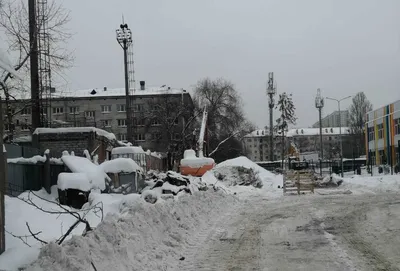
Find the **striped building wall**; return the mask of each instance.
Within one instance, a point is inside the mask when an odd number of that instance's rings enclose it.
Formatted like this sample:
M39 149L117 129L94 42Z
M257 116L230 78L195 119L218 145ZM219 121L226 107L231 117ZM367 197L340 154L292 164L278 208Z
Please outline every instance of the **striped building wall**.
M399 153L400 129L400 100L393 103L367 113L367 121L365 125L366 135L366 149L367 157L371 155L371 162L376 165L378 165L386 163L391 165L395 165L400 162Z

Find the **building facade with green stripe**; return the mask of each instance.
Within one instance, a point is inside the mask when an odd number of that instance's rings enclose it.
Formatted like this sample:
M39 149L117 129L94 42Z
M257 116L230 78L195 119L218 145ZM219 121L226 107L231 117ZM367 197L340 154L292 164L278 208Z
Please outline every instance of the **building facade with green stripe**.
M400 100L375 110L368 112L366 116L365 132L366 140L366 150L368 161L374 165L388 164L394 166L400 162L399 154L400 132Z

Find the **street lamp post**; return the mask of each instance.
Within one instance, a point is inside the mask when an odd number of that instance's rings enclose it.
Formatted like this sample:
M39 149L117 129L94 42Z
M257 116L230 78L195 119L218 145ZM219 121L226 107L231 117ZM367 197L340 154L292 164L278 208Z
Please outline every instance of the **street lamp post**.
M318 109L319 113L319 122L320 140L320 174L322 177L322 169L323 153L323 149L322 130L322 109L324 106L324 100L321 96L320 89L317 89L317 95L315 99L315 107Z
M343 159L343 152L342 139L341 122L341 113L340 102L349 98L351 98L351 96L348 96L341 99L338 99L326 97L326 99L332 100L337 102L338 106L339 116L339 124L340 142L340 150L341 168L341 174L342 178L344 176Z
M132 33L127 24L121 24L119 29L116 30L116 38L118 42L122 48L124 52L124 68L125 84L126 106L126 115L127 137L127 141L134 144L133 132L132 125L132 117L131 104L129 84L128 65L128 59L127 52L129 47L132 42Z

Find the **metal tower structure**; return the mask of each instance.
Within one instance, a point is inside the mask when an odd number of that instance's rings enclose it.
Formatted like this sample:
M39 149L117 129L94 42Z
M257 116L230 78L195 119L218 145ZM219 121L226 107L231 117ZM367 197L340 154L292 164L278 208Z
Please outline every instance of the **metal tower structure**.
M50 126L51 122L51 95L52 89L51 82L50 47L50 39L48 31L48 20L49 20L47 12L48 12L47 0L37 0L37 32L38 54L38 62L39 84L40 113L41 120L39 125L42 127L46 127Z
M116 30L116 37L117 41L123 50L124 56L124 72L125 86L126 108L126 118L127 134L127 138L128 142L134 144L133 123L133 117L132 110L131 106L133 102L129 85L129 70L128 50L132 43L132 33L127 24L122 22L119 29Z
M321 92L319 88L317 90L317 95L315 99L315 107L318 109L319 113L319 122L320 146L320 173L322 177L322 170L323 152L322 133L322 110L324 106L324 99L321 95Z
M269 78L268 83L267 90L267 94L269 97L269 113L270 121L269 134L270 132L269 141L269 160L272 161L274 160L273 135L273 126L274 128L273 121L273 111L275 104L274 95L275 97L276 91L276 86L274 82L274 76L273 72L269 72L268 77Z
M131 94L135 93L136 89L135 79L134 60L134 48L133 43L131 43L128 48L128 52L127 50L128 56L128 72L129 84L130 94Z

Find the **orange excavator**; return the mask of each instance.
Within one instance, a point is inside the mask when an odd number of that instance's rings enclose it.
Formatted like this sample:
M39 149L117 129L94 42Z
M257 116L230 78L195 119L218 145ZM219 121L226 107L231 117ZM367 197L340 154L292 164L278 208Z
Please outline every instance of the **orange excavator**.
M184 158L180 162L180 171L182 175L202 177L208 170L211 170L215 165L215 160L209 157L204 157L203 149L204 145L204 138L207 122L207 118L208 114L206 108L204 108L201 127L199 137L197 144L198 153L196 157L196 152L192 149L185 150L184 154Z

